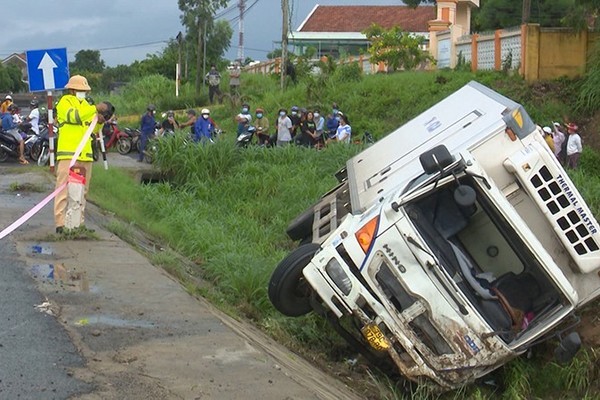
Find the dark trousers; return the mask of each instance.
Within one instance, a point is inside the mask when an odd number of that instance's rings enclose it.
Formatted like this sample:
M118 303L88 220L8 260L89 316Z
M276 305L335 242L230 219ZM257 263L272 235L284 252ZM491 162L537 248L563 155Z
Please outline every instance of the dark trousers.
M146 148L147 143L151 135L151 134L142 132L140 138L140 151L138 155L138 160L143 160L144 156L144 152Z
M210 86L209 84L209 100L212 105L214 102L214 96L217 95L217 100L219 100L221 95L221 94L220 90L218 86Z

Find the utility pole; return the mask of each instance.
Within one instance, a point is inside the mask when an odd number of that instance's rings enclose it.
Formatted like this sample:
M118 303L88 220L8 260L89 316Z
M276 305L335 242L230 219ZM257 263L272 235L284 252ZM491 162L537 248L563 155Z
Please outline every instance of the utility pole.
M180 31L176 37L176 39L178 43L178 60L176 68L176 97L180 96L179 95L179 87L181 82L181 78L182 48L182 32Z
M242 65L244 58L244 53L243 49L244 43L244 24L243 19L244 21L245 4L245 0L239 0L238 6L240 11L239 22L239 39L238 54L237 54L240 65Z
M280 68L281 78L281 90L285 87L286 66L287 56L288 39L289 25L288 27L289 19L288 13L289 11L289 7L288 0L282 0L282 12L283 16L282 31L282 43L281 41L282 48Z
M525 24L529 22L531 9L531 0L523 0L522 17L522 24Z
M205 80L206 74L206 47L207 49L206 42L206 31L207 27L205 26L208 24L204 24L203 41L204 42L203 49L203 80L202 78L203 86L203 90L204 90L206 82Z

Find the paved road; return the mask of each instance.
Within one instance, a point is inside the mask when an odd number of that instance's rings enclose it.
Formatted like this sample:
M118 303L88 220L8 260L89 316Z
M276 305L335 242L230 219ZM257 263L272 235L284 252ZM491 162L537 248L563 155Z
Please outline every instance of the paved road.
M86 223L96 229L100 239L95 241L50 241L48 236L53 230L50 204L24 226L0 242L0 322L0 398L149 399L352 399L358 397L346 387L272 341L253 327L224 315L202 299L191 297L180 285L121 240L102 228L103 218L99 212L91 212ZM5 227L51 191L52 182L48 176L39 173L15 174L0 165L0 229ZM45 185L46 193L17 193L9 191L10 183L19 181ZM47 300L55 317L33 308ZM47 278L51 269L54 277Z

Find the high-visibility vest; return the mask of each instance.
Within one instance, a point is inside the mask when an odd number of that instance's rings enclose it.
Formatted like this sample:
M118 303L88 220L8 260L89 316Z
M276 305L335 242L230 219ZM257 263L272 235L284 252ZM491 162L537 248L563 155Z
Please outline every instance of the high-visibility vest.
M94 116L97 112L96 107L90 104L85 100L80 101L76 96L69 94L65 94L60 100L56 106L56 117L59 129L58 141L56 155L56 160L70 159L72 158ZM93 161L91 140L88 140L84 146L82 151L78 158L79 161Z

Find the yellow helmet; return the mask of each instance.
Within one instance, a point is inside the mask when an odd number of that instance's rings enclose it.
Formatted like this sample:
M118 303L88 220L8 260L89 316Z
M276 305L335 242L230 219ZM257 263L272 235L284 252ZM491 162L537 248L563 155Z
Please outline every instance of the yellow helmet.
M91 91L91 88L88 83L86 78L80 75L73 75L75 76L71 76L66 86L64 86L68 89L78 90L83 91Z

